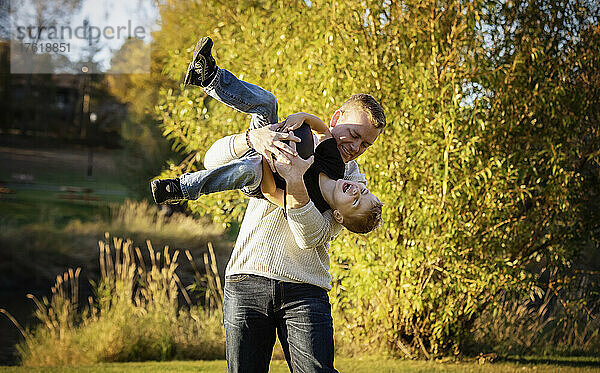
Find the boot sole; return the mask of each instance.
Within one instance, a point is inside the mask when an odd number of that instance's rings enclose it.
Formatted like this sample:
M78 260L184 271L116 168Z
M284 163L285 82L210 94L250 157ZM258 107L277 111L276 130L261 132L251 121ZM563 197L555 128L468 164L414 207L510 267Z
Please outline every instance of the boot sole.
M197 61L198 56L203 49L209 44L208 50L211 51L213 44L212 39L208 37L203 37L197 42L192 60L188 66L184 80L184 85L197 85L192 83L191 84L192 77L194 73L193 71L195 62Z

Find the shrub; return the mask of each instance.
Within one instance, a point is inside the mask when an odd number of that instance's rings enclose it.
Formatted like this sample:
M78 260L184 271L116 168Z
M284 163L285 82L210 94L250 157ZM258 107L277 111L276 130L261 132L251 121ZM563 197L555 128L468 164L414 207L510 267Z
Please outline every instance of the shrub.
M370 93L382 101L389 125L376 143L358 161L372 191L385 203L382 227L366 237L343 233L332 245L333 305L339 338L359 350L378 349L391 354L410 357L460 353L471 339L472 322L505 290L518 299L538 285L539 275L530 269L540 259L568 271L585 243L598 242L598 195L600 134L598 124L598 55L597 7L589 2L563 3L547 0L530 2L378 1L242 2L232 6L218 1L172 2L161 8L162 30L155 35L158 47L169 52L162 55L163 74L171 80L160 92L156 113L174 148L189 158L180 164L171 163L164 176L199 168L204 151L217 138L246 129L248 117L210 99L201 89L187 89L177 83L185 72L197 38L209 34L215 41L214 53L219 66L271 91L278 98L281 117L301 110L329 118L347 97L358 92ZM244 209L239 193L228 192L189 203L194 212L212 215L217 222L241 219ZM210 17L191 17L209 11Z
M222 311L220 307L222 295L214 261L214 254L211 249L211 263L205 262L209 272L203 276L196 272L199 287L204 288L208 298L213 298L213 308L191 305L190 297L176 273L179 251L171 255L167 247L161 252L155 252L148 240L147 244L150 261L147 266L140 250L133 247L131 241L114 238L111 249L107 233L105 241L100 241L100 282L95 286L96 298L89 297L86 307L78 303L78 283L80 270L70 270L57 277L51 297L40 300L30 294L37 307L35 314L41 323L31 331L23 331L25 340L17 346L23 366L86 365L101 362L180 359L209 359L224 358L224 333L221 325ZM188 302L188 307L179 307L178 299L182 295ZM187 256L192 260L188 250Z
M596 273L579 272L570 281L558 275L556 269L550 273L550 281L545 291L539 291L524 299L516 299L502 292L492 306L487 308L473 326L473 343L479 351L494 352L504 355L579 355L598 356L600 352L600 320L597 316L600 312L600 303L586 301L590 299L597 299L600 276Z

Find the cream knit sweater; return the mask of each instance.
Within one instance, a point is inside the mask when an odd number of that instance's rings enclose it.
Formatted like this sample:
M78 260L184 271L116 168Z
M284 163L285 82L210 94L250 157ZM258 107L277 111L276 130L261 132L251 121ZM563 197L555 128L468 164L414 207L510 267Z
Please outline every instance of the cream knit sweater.
M288 219L286 219L281 208L265 200L250 198L235 246L226 269L226 276L238 274L253 274L284 281L312 284L327 290L331 289L330 261L328 251L330 242L340 231L342 226L334 220L330 209L321 215L312 201L300 208L287 210ZM217 141L206 153L205 164L214 167L235 159L231 144L233 135ZM365 176L359 172L357 163L353 161L346 164L345 179L365 182Z

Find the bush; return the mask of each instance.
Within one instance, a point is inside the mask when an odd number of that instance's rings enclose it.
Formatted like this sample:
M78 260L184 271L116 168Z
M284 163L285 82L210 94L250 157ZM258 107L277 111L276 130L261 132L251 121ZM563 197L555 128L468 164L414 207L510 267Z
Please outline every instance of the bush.
M373 349L408 357L461 353L472 339L472 323L505 291L518 299L543 284L534 264L540 262L569 271L584 246L598 241L598 193L600 141L598 107L592 97L598 97L598 57L592 52L598 45L597 7L591 3L547 1L526 2L347 1L241 2L233 6L216 1L170 3L161 7L162 30L156 34L157 47L169 51L163 55L164 75L172 80L160 92L156 114L174 148L189 157L183 164L170 164L165 176L199 168L204 151L217 138L246 129L248 117L210 99L199 89L185 89L177 83L185 72L197 38L209 34L215 41L214 52L218 65L276 94L282 116L304 110L326 119L352 94L366 91L382 101L389 125L376 143L358 160L373 192L385 203L382 228L366 237L343 233L331 246L333 285L332 300L339 339L361 351ZM212 215L217 222L241 219L244 209L237 191L206 197L190 205L194 212ZM210 17L191 16L209 11Z
M96 298L89 297L87 306L80 305L78 283L80 270L70 270L57 277L51 297L40 300L29 294L38 307L35 314L41 323L31 331L22 331L26 339L17 346L23 366L45 366L86 365L103 362L181 359L211 359L224 358L224 332L221 324L222 314L222 293L212 251L211 262L205 264L214 271L203 276L195 272L199 282L195 288L202 288L208 299L212 299L213 308L192 305L190 297L176 273L179 251L171 255L166 247L163 252L155 252L148 241L148 251L150 262L147 266L140 250L132 247L132 242L114 238L112 249L109 244L107 233L106 241L99 241L101 277L95 289ZM182 296L189 302L187 307L179 307L177 299ZM187 256L192 260L188 250Z
M473 326L473 342L479 351L493 352L505 355L527 355L598 356L600 352L600 320L597 316L600 312L600 304L597 300L600 277L598 273L578 272L574 278L568 279L558 276L556 269L551 273L549 285L544 293L533 294L525 299L515 299L502 292L492 306L487 308ZM590 299L595 299L594 303L585 301Z

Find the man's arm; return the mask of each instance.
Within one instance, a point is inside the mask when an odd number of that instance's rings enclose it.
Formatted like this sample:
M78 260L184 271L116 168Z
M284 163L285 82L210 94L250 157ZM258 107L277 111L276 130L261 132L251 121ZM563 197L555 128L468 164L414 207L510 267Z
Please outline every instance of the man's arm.
M303 207L309 203L310 199L304 183L303 176L306 171L314 161L314 155L305 160L296 155L296 156L290 158L287 163L282 162L278 159L274 162L276 169L280 176L284 178L286 182L286 189L287 193L286 200L287 207L291 209ZM290 145L291 149L296 150L296 143L291 143Z
M309 203L301 207L287 210L288 224L299 247L307 249L326 244L337 236L343 227L333 217L331 210L325 211L322 215L314 205L311 200ZM365 175L360 173L357 165L355 161L350 161L346 166L345 175L344 179L366 183Z
M305 172L314 160L314 155L305 160L298 156L290 158L290 164L283 164L277 161L275 163L278 172L286 181L286 189L287 193L286 197L288 224L298 246L303 249L311 249L324 244L331 240L341 230L341 226L333 218L332 213L321 214L309 197L304 183L303 176ZM291 144L291 148L295 148L295 144Z
M277 187L274 179L273 174L267 163L263 157L262 164L262 178L260 186L262 192L266 199L280 207L284 207L284 194L283 190Z
M267 159L272 170L275 171L271 160L273 155L284 162L289 162L288 157L298 154L288 145L281 141L288 140L294 143L301 140L291 133L276 132L275 130L279 128L281 124L273 124L268 126L252 129L246 132L228 136L220 139L213 143L206 153L204 160L204 165L206 169L212 169L227 163L242 156L252 148L249 145L260 154Z

